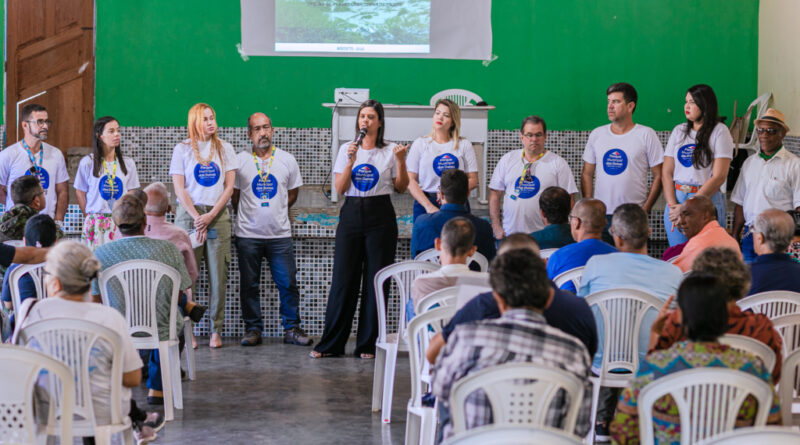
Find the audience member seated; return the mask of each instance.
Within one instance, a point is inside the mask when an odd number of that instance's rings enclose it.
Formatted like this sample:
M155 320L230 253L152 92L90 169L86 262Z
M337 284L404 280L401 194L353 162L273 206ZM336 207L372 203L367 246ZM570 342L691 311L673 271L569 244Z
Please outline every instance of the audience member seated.
M774 328L772 323L766 315L747 310L743 311L737 306L737 301L747 295L750 284L750 271L743 261L740 252L718 247L705 249L696 259L692 267L692 271L710 274L718 278L728 289L726 301L728 312L726 333L744 335L755 339L767 345L775 352L777 360L772 373L774 384L779 382L782 363L782 337ZM682 323L680 310L669 311L670 298L665 304L651 328L649 352L667 349L677 342L687 339Z
M548 277L552 280L562 273L575 268L584 266L591 256L617 252L616 248L602 241L601 237L607 223L605 205L601 200L583 198L575 205L569 217L569 222L572 236L576 243L565 246L552 254L547 263ZM570 281L561 287L572 292L576 292L575 286Z
M786 212L793 218L795 230L793 235L790 245L786 251L795 262L800 262L800 212L794 210L790 210Z
M456 217L462 217L468 219L475 226L475 244L478 252L485 256L490 261L494 258L496 251L494 239L490 223L483 219L472 215L466 207L469 191L467 174L457 168L442 172L440 189L438 193L438 199L442 204L438 212L427 214L421 214L414 223L412 232L411 249L412 257L416 257L419 253L434 247L434 240L438 238L446 222Z
M483 273L471 271L467 265L467 259L475 253L476 248L474 244L475 236L475 228L469 220L463 217L455 217L446 222L441 232L441 237L435 238L435 247L439 254L441 267L439 270L418 276L412 284L411 295L406 308L407 320L411 320L415 315L415 304L434 291L457 285L458 278L471 276L478 277L486 276ZM425 216L421 215L418 221Z
M87 293L90 289L91 280L96 277L101 265L88 248L76 241L63 241L49 251L45 268L47 272L46 287L51 298L39 301L35 299L27 300L21 309L20 327L37 321L58 318L84 320L101 325L117 333L122 341L122 368L121 413L130 417L134 427L134 435L139 443L146 443L157 438L155 431L163 427L163 417L157 412L147 413L139 409L131 396L131 388L138 386L141 380L142 362L131 340L125 318L113 309L96 303L89 302ZM109 402L111 395L110 383L113 351L107 343L101 341L92 350L88 365L93 406L98 426L111 423ZM84 438L84 444L94 444L94 438Z
M50 247L56 242L57 226L54 221L49 215L43 214L38 214L27 220L23 240L26 246L43 247ZM11 310L13 309L10 278L11 272L22 264L12 264L6 271L3 280L1 298L6 309ZM20 278L18 288L21 302L29 298L37 298L36 288L32 278L29 274L25 274ZM15 314L11 313L10 320L13 328Z
M543 313L548 325L559 329L579 339L587 349L591 357L597 351L597 332L594 318L589 307L583 299L576 297L573 293L559 289L551 282L554 292L553 300ZM477 295L465 304L444 327L441 333L436 334L429 345L426 355L430 363L434 363L440 351L457 325L483 320L499 318L501 314L492 292L487 292ZM526 249L539 256L539 249L535 241L527 234L517 233L508 236L502 240L497 255L516 249Z
M192 283L196 282L198 275L198 268L189 237L186 231L167 221L166 215L170 209L169 198L169 192L166 186L160 182L153 182L144 189L147 199L144 209L147 223L145 235L150 238L168 241L175 245L181 253Z
M184 292L192 283L183 259L177 247L168 241L149 238L145 236L146 221L143 201L130 194L124 194L115 204L112 211L112 217L122 237L100 246L95 250L95 254L102 265L102 271L123 261L148 259L158 261L167 265L179 272L181 293L179 305L184 313L188 314L193 321L198 322L202 316L204 308L186 300ZM160 340L167 340L169 336L169 319L172 283L166 278L162 278L155 296L157 317ZM150 389L148 404L163 404L162 386L158 351L153 349L150 353L147 385ZM110 306L125 314L125 306L124 295L118 283L111 280L108 291L108 301ZM100 299L100 289L96 280L92 287L95 300ZM175 317L178 331L182 329L183 317Z
M527 249L513 249L495 258L490 267L490 281L501 315L499 319L487 320L456 326L434 367L431 383L433 394L438 398L441 415L440 419L442 435L446 438L452 434L449 401L453 384L461 378L486 368L509 362L530 362L571 373L583 383L584 393L574 432L578 436L584 436L589 430L591 405L590 358L585 346L576 338L548 325L542 313L552 300L554 291L547 279L544 262L534 253ZM492 415L489 400L483 392L478 391L468 396L465 409L466 425L468 429L491 423ZM565 398L561 393L550 406L546 417L549 426L558 427L562 424L568 408Z
M572 203L572 198L566 190L560 187L552 186L544 190L539 198L540 210L546 227L531 234L541 249L560 248L564 246L575 242L572 236L570 225L568 221Z
M721 367L739 370L755 376L772 385L769 371L761 360L749 354L719 343L718 338L726 332L728 317L725 301L728 295L728 289L719 279L712 275L695 271L681 284L678 294L679 310L685 324L686 340L675 343L668 348L651 353L641 365L632 386L625 389L618 403L616 416L611 426L611 434L615 444L636 444L640 443L637 404L640 392L648 384L660 378L688 369L704 367ZM681 443L678 407L670 396L665 396L652 406L655 425L655 444ZM742 405L736 421L736 427L753 425L755 415L756 401L749 395ZM773 395L772 407L758 407L758 409L770 409L767 424L781 424L777 395Z
M37 176L33 175L26 175L18 178L12 182L10 191L11 197L15 205L4 212L0 218L0 242L11 240L19 240L23 239L26 223L28 219L36 215L45 208L45 192ZM58 228L58 238L63 237L63 232Z
M684 272L691 270L695 258L705 249L709 247L726 247L738 251L739 243L717 222L717 212L713 203L707 196L696 195L686 200L681 209L680 218L678 225L683 231L688 240L683 250L673 264L677 266Z
M630 288L642 290L665 301L676 292L684 274L675 266L647 255L647 241L650 235L647 215L639 205L630 203L621 205L614 211L609 231L619 252L593 256L586 264L577 295L582 298L599 291L617 288ZM596 434L596 440L608 441L608 425L613 418L615 405L621 391L621 388L601 387L598 403ZM639 338L640 362L644 360L649 338L649 328L658 313L653 310L643 317ZM592 366L594 372L599 372L602 364L604 329L600 312L595 310L599 344L598 351L594 356Z
M792 217L785 212L777 209L768 209L757 216L752 230L754 250L757 256L750 265L752 278L749 295L763 292L780 290L796 292L800 292L800 264L794 261L786 252L791 242L795 227Z

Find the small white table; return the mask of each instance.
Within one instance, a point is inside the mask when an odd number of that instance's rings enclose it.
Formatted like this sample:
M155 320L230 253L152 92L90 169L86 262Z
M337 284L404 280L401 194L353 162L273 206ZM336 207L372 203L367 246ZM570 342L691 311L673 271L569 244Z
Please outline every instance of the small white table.
M385 115L385 138L394 141L412 141L431 132L434 107L429 105L403 105L383 104ZM482 148L479 160L479 202L486 203L487 185L487 171L488 111L496 108L492 106L465 106L460 108L461 112L461 130L460 134L474 144L480 144ZM335 162L339 148L344 143L353 139L356 135L356 115L360 104L345 104L323 103L322 106L333 110L331 154L331 167ZM338 196L334 184L334 176L331 174L331 201L338 202Z

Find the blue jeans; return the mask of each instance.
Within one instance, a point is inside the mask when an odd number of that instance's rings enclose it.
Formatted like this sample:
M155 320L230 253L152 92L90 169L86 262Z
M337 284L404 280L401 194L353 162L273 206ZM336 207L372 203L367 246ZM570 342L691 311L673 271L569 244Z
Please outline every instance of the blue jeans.
M671 222L669 219L669 206L666 204L664 212L664 222L666 233L670 247L679 244L689 241L688 239L677 227L673 231ZM725 198L721 191L718 191L710 197L717 211L717 219L720 225L724 228L726 227L726 209ZM676 189L676 197L679 204L683 203L688 199L697 194L695 193L686 193Z
M757 256L754 250L753 241L753 235L752 231L749 227L745 227L743 233L741 241L741 247L744 261L746 264L750 264L754 261Z
M293 246L292 238L266 239L245 238L237 237L236 242L240 275L240 299L242 315L246 330L257 330L261 332L264 328L263 316L261 311L259 287L262 257L267 259L272 277L278 288L280 300L280 310L282 325L285 331L300 326L300 321L298 307L300 298L296 278L296 263Z

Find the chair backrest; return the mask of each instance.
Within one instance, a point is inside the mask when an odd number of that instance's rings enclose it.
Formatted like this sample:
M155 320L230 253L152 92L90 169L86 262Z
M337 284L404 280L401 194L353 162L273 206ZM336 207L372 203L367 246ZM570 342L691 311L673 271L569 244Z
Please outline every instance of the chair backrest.
M404 338L407 325L405 306L410 298L412 283L417 276L437 270L441 267L437 264L423 261L407 260L387 266L376 273L374 279L374 285L379 326L378 342L387 342L387 307L388 295L385 294L384 283L391 278L397 287L399 297L397 311L398 318L397 328L398 338Z
M785 315L773 318L772 321L774 328L782 335L784 355L788 354L800 349L800 314L792 314L790 315Z
M50 386L50 400L56 400L56 403L49 403L48 425L60 424L60 444L72 443L72 425L75 390L72 372L66 364L43 353L18 346L0 344L0 360L3 370L0 380L0 443L36 443L36 426L33 403L33 395L41 372L46 371L49 378L53 381L57 380L56 386Z
M414 259L416 261L420 261L431 262L436 264L440 264L439 253L437 250L432 248L419 253ZM476 251L474 255L467 258L467 264L469 265L473 262L477 263L481 272L488 272L488 267L489 263L487 258L481 253Z
M411 372L411 400L412 406L421 406L422 396L426 393L426 389L423 385L423 373L429 369L425 355L428 349L430 341L435 334L441 332L442 328L452 317L456 311L455 306L440 306L415 316L410 322L408 328L409 361Z
M547 248L549 249L544 249L540 250L540 258L544 260L548 259L552 254L558 250L557 248Z
M764 426L772 403L773 392L770 384L750 374L737 370L714 367L683 370L658 379L645 386L639 394L638 407L641 443L654 443L654 437L652 408L655 402L665 395L671 395L679 411L681 435L681 444L693 444L718 434L733 430L739 409L747 396L752 394L758 402L758 411L756 415L754 426Z
M666 262L671 263L669 264L674 264L677 260L679 257L679 255L676 255L666 260Z
M607 371L622 368L635 373L639 366L639 334L643 318L649 309L658 310L664 303L656 297L640 290L620 288L621 289L609 289L589 294L585 299L589 306L598 310L602 320L604 331L601 376L605 375Z
M742 335L732 334L725 334L718 338L719 343L727 345L733 348L753 355L759 358L764 362L766 369L771 372L774 368L776 361L776 354L771 348L762 342L753 338Z
M553 281L556 285L556 287L560 288L569 281L571 281L577 290L580 286L580 283L583 271L584 271L584 266L580 266L566 271L562 273L555 277Z
M31 323L21 329L19 342L30 348L39 349L46 354L63 362L69 367L75 383L75 393L73 413L78 418L74 420L73 436L92 436L97 425L95 415L92 383L90 379L90 367L94 366L93 357L103 346L110 347L111 358L110 383L109 393L110 419L111 424L118 425L128 421L128 417L121 414L122 366L122 341L117 333L99 324L84 320L61 318L52 318ZM50 388L54 387L54 382L50 380Z
M583 443L580 438L557 429L541 427L538 428L523 426L488 425L469 430L454 436L443 442L443 445L483 445L487 444L498 445L532 445L536 444L561 445L578 445Z
M21 306L21 296L19 288L19 282L25 274L29 274L34 284L36 290L37 298L41 300L48 297L44 281L45 277L44 270L45 263L37 264L24 264L13 269L9 276L9 288L12 300L13 309L16 313Z
M741 131L746 134L748 127L749 129L751 113L755 107L756 109L755 119L762 117L773 102L773 94L770 92L763 94L752 101L745 114L742 118ZM755 131L753 131L749 139L745 142L742 140L739 141L744 143L737 144L739 149L743 148L755 151L759 145L758 139Z
M24 241L22 240L7 240L2 242L4 244L15 247L24 247L25 245Z
M752 427L738 428L732 431L714 437L701 443L701 445L751 445L755 443L760 443L772 445L797 445L800 441L800 432L795 427L777 426L763 426L759 427Z
M793 314L800 314L800 293L785 291L769 291L748 296L736 302L741 310L751 309L753 312L765 314L768 318L773 319L779 316Z
M429 310L436 305L443 306L456 306L457 300L459 293L459 286L450 286L430 293L415 303L415 314L421 314Z
M118 263L104 270L98 279L103 303L109 305L108 295L113 284L117 284L116 289L123 291L125 306L125 317L133 342L137 349L157 349L159 340L158 321L156 306L159 284L163 277L167 277L173 283L170 296L169 335L170 340L177 340L176 324L178 295L180 286L180 275L178 271L163 263L152 260L130 260Z
M563 423L564 430L570 432L574 430L583 395L583 384L577 377L561 369L530 363L507 363L478 371L459 380L453 386L450 397L450 407L454 433L458 433L467 430L464 405L468 396L477 390L484 390L491 405L494 425L515 425L522 424L534 427L545 426L546 413L551 403L560 390L565 390L569 401L569 407ZM520 403L525 407L520 409Z
M470 91L462 89L448 89L439 92L432 96L429 104L434 107L438 100L446 98L451 100L461 107L466 106L475 105L482 101L481 97Z
M784 425L792 425L792 409L794 404L800 401L800 350L796 350L785 356L782 364L781 381L778 391L781 404L781 410Z

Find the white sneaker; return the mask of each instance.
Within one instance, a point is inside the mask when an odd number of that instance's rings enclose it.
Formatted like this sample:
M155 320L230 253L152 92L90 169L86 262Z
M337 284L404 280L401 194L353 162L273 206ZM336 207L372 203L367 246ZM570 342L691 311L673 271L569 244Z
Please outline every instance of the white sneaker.
M143 425L138 430L134 428L133 435L137 442L137 445L141 445L149 443L156 440L157 436L156 432L151 427Z

